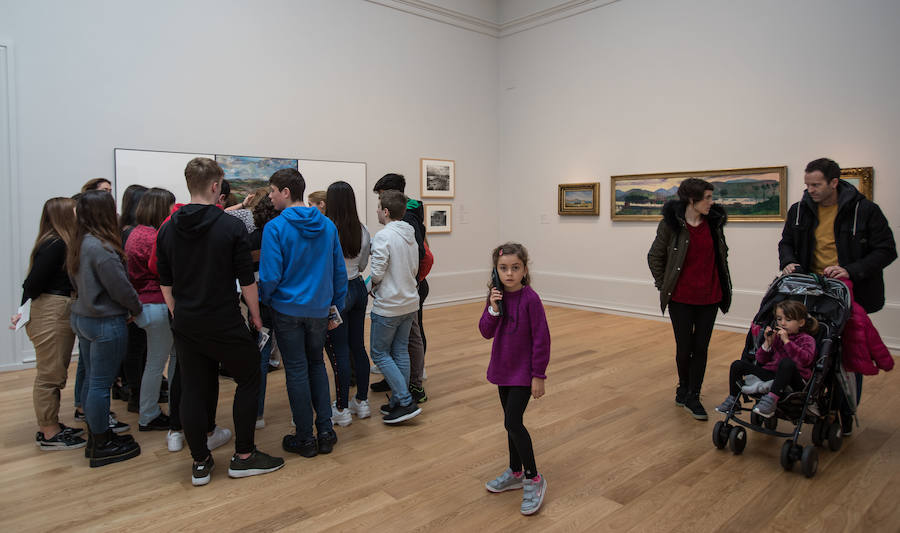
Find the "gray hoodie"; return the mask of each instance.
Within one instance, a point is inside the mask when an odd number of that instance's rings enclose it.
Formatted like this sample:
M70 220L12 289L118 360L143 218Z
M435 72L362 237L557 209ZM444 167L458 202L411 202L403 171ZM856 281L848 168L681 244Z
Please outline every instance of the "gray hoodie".
M71 279L77 291L77 297L72 305L72 312L82 316L95 317L109 317L130 314L135 316L141 314L142 306L136 292L128 279L124 264L116 253L95 236L87 234L82 241L79 262L79 272Z
M404 315L418 310L419 297L416 285L416 276L419 262L418 251L414 230L408 223L400 221L391 221L372 238L370 263L374 300L372 312L381 316L391 317Z

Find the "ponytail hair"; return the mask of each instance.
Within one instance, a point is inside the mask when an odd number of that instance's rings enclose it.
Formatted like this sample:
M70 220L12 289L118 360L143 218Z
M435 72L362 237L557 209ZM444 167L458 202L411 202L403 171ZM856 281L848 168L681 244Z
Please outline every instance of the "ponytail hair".
M776 304L776 308L782 311L786 319L791 320L804 320L804 324L799 330L812 336L817 334L819 327L817 319L810 315L805 305L798 301L792 300L785 300Z

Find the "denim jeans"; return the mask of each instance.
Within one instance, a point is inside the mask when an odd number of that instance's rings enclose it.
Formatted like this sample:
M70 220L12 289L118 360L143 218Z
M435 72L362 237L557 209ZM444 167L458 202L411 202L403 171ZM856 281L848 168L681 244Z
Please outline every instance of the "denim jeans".
M257 415L257 418L262 418L264 414L264 410L268 369L271 356L273 349L274 338L270 336L267 342L260 350L261 373ZM257 334L257 343L263 334L259 331Z
M135 318L135 324L146 332L147 342L147 358L141 381L139 412L139 425L147 425L162 413L158 403L162 374L169 357L173 350L173 338L170 325L168 307L163 303L155 303L142 305L142 313Z
M81 397L89 428L92 434L106 433L109 425L110 391L124 357L127 344L127 329L125 315L106 317L89 317L71 313L72 328L78 337L79 345L79 360L84 361L85 375Z
M83 411L83 403L82 394L85 378L85 372L84 361L80 355L79 355L77 364L74 391L74 405L76 409L81 408Z
M350 369L352 365L357 381L357 387L356 398L360 401L367 400L369 383L370 363L364 342L364 326L368 295L362 275L348 281L348 290L342 317L343 323L329 333L333 344L336 362L336 380L339 385L336 395L336 401L337 407L342 409L347 407L349 398L350 378Z
M392 391L390 402L391 408L397 404L407 406L413 401L409 390L410 361L408 349L409 334L416 311L407 314L394 317L385 317L371 312L370 347L373 361L379 367Z
M293 418L296 425L296 435L301 440L313 439L313 407L315 410L315 425L319 435L332 430L330 392L329 385L322 354L325 342L328 318L293 317L273 310L276 339L281 352L286 379L286 386Z

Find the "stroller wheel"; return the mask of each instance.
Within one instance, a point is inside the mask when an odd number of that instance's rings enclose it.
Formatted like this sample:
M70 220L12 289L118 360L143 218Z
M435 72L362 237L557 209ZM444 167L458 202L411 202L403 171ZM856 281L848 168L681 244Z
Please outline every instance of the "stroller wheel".
M747 440L746 435L746 430L742 427L734 427L730 430L728 442L730 450L736 455L738 455L742 453L746 445Z
M841 426L839 422L836 421L831 424L825 430L827 433L828 445L830 450L835 452L841 449L842 443L842 435Z
M780 462L785 471L791 471L793 467L794 460L792 457L792 453L793 444L791 440L787 440L783 445L781 451Z
M773 431L777 429L778 419L774 416L767 418L764 420L764 424L765 428Z
M826 438L829 427L826 422L822 419L818 419L814 424L812 430L811 439L812 443L816 446L821 446Z
M813 446L806 446L803 450L801 460L802 470L805 477L810 478L814 476L817 470L818 462L818 454L817 449Z
M728 429L723 421L717 421L714 426L712 437L713 442L714 446L718 449L723 449L728 441Z

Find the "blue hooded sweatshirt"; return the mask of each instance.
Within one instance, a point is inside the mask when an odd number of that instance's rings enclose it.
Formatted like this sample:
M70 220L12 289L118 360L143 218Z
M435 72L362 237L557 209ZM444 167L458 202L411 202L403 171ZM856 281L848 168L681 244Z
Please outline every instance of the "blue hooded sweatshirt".
M294 317L321 318L327 317L330 305L334 305L342 312L347 291L347 278L345 264L337 230L333 222L313 207L291 207L284 210L281 215L266 224L263 233L259 273L260 300L282 314Z

